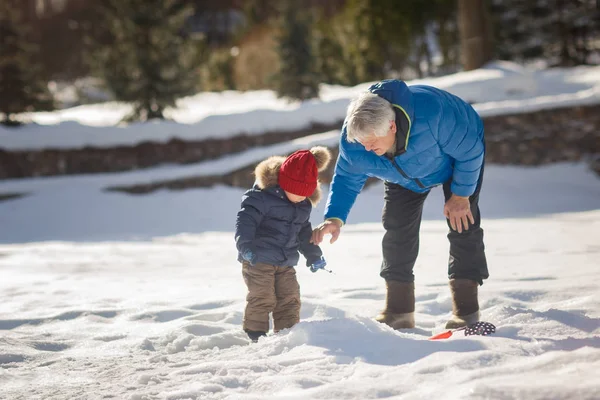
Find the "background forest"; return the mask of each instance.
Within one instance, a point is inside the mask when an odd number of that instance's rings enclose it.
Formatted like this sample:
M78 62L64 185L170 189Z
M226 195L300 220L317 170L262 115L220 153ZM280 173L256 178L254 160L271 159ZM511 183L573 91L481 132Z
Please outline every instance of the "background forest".
M165 108L174 105L177 98L203 91L275 89L279 96L300 100L318 97L320 83L350 86L385 78L411 79L443 75L478 68L493 59L509 60L541 68L600 64L600 20L595 0L431 0L98 0L0 0L0 111L6 124L17 124L14 115L26 111L45 110L104 100L117 100L136 104L128 120L163 118ZM75 100L66 101L59 96L62 87L79 89Z

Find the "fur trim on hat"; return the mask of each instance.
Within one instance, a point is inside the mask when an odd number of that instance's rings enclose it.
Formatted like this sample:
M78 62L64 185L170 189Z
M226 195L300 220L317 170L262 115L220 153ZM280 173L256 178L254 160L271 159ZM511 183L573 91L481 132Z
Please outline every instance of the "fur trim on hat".
M278 184L278 177L280 168L282 164L286 158L282 156L273 156L259 163L254 170L254 174L256 178L256 182L259 188L262 189L275 186Z
M278 184L279 169L287 157L279 156L272 156L257 165L254 171L257 186L261 189L272 187ZM330 161L331 155L327 148L320 146L315 146L309 150L316 159L317 167L319 171L325 169ZM320 182L318 182L317 186L312 195L308 198L312 205L316 207L322 196Z

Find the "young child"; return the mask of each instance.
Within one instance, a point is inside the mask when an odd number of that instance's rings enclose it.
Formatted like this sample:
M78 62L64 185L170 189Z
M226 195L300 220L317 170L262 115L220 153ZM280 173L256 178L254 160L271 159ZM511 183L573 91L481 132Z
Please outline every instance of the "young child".
M237 214L235 238L238 251L238 259L242 264L244 280L248 288L247 301L242 328L254 342L269 331L269 313L273 312L274 332L289 328L299 322L301 305L299 288L294 267L299 261L299 251L307 259L307 265L314 272L326 266L321 249L310 242L312 227L309 219L312 208L319 201L321 194L318 179L318 172L325 169L330 160L331 155L327 148L318 146L310 149L297 151L287 157L273 156L261 162L255 169L256 181L254 187L246 192L242 198L241 209Z

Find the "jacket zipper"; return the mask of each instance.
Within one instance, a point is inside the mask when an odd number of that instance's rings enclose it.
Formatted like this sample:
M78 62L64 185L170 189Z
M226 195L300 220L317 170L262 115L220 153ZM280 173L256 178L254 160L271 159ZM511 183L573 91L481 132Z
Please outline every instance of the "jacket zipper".
M411 180L415 182L421 189L426 189L426 187L420 180L416 178L412 178L407 175L400 167L396 162L394 158L390 160L394 166L405 179Z

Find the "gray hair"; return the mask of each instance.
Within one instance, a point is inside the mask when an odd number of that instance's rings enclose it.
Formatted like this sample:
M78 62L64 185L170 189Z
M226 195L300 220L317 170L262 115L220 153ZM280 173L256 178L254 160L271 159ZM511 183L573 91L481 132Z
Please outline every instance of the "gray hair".
M346 119L347 117L347 141L352 142L371 136L373 133L379 137L387 136L390 126L390 121L395 120L395 113L390 102L377 95L370 92L364 92L351 102L347 110Z

